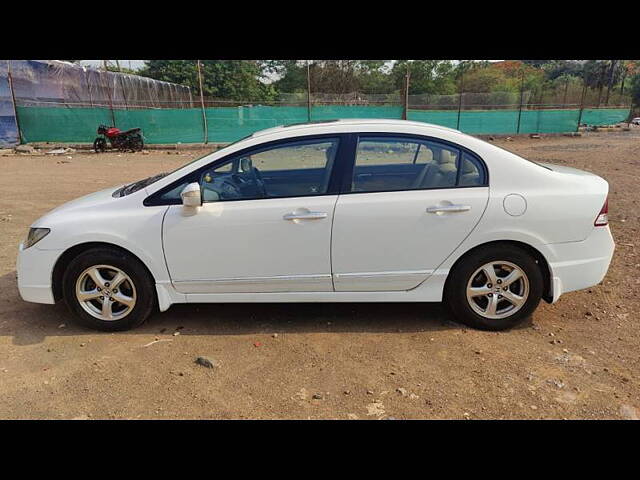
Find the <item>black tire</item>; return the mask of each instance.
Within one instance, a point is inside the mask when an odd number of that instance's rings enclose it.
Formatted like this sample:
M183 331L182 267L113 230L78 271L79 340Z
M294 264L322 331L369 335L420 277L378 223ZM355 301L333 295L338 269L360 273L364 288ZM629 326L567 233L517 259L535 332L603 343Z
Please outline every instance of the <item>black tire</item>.
M138 134L134 134L132 137L131 142L131 147L134 152L137 151L142 151L144 147L144 143L142 135Z
M508 329L520 323L529 317L538 306L543 292L543 277L540 267L533 257L526 251L510 244L495 244L485 248L481 248L466 255L455 265L446 282L444 294L445 305L457 320L464 324L477 329L495 331ZM486 318L474 310L467 298L467 286L473 274L475 279L479 277L473 273L490 262L498 262L503 261L512 263L525 273L528 281L528 296L520 308L512 314L501 318ZM479 282L483 283L481 274Z
M93 146L94 150L96 153L100 153L105 151L107 147L107 144L105 139L101 137L99 137L95 139Z
M66 305L76 318L78 323L88 328L105 331L121 331L131 329L143 323L155 309L157 300L153 280L148 271L140 261L131 255L118 249L106 247L99 247L85 251L72 260L65 271L63 278L63 295ZM86 311L76 296L76 286L81 275L89 268L98 265L107 265L115 267L125 273L129 278L135 291L135 303L129 312L120 319L104 320L97 318ZM125 305L118 305L119 308Z

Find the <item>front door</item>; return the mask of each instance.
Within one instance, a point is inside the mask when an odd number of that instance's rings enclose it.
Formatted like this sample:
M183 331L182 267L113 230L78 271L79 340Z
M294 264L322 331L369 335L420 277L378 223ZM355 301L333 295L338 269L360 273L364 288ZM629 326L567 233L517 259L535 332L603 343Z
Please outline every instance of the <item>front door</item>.
M332 262L335 291L398 291L412 289L424 281L469 234L480 220L488 201L487 176L481 161L472 154L447 143L410 137L360 136L357 146L350 191L341 194L336 206L332 239Z
M181 293L228 293L333 291L330 262L331 228L337 195L330 193L331 173L339 142L338 138L316 138L258 148L235 156L211 169L204 169L199 177L204 205L193 215L181 205L170 206L163 221L163 240L167 264L174 287Z

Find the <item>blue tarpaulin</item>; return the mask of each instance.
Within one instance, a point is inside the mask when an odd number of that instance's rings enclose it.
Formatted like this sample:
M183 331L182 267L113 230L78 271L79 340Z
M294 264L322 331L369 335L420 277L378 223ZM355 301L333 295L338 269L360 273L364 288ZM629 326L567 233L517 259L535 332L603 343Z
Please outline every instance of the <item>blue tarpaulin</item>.
M8 82L8 68L7 61L0 61L0 147L6 147L18 144L18 133L14 109Z

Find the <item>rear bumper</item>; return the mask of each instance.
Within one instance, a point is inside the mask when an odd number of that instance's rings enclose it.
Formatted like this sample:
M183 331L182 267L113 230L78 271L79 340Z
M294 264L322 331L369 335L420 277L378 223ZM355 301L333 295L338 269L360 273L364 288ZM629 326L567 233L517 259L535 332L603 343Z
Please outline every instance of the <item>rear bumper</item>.
M31 302L40 303L51 304L55 303L52 286L52 274L55 263L62 252L61 250L41 250L34 246L24 250L23 244L20 244L16 267L17 279L19 293L23 300Z
M571 242L547 245L556 261L550 262L552 285L552 303L556 302L561 295L568 292L584 289L596 285L602 281L608 270L613 254L615 246L609 227L596 227L586 240L579 242Z

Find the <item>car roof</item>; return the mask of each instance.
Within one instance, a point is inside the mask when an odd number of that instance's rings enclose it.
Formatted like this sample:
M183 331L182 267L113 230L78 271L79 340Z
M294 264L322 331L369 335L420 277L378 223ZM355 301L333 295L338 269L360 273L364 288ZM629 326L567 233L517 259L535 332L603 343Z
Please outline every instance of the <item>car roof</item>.
M451 132L461 133L461 131L442 126L423 122L395 119L337 119L330 120L291 124L274 127L254 132L250 137L254 138L283 132L304 130L308 133L312 134L314 130L318 130L323 129L328 126L352 126L356 131L359 126L381 125L379 126L413 126L433 128Z

